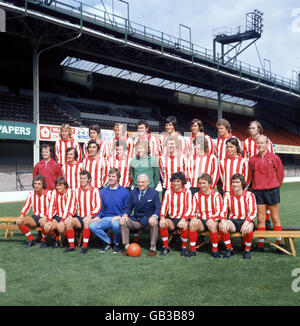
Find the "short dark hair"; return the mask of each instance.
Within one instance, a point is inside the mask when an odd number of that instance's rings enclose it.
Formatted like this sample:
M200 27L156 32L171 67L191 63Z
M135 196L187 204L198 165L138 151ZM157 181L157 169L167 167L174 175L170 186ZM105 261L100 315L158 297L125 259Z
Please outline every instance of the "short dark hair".
M41 153L43 149L48 148L49 148L51 156L53 155L53 145L52 144L44 143L41 145Z
M87 145L87 151L89 149L90 145L95 144L96 144L97 148L97 151L101 150L100 149L100 145L94 140L90 140Z
M91 175L88 171L84 170L80 172L80 176L85 175L87 175L88 176L88 180L91 180L92 179Z
M95 125L91 125L89 128L89 132L92 130L98 132L96 133L101 134L101 130L99 125L97 124L93 124Z
M228 138L225 143L225 144L230 143L236 147L238 155L239 154L241 154L241 150L239 142L237 138L235 137L230 137L232 138Z
M68 190L69 186L67 180L63 177L58 177L55 182L55 187L59 184L64 184L64 185Z
M147 121L144 119L142 119L138 121L136 125L136 128L141 125L145 125L146 129L149 129L149 125Z
M200 179L205 180L211 185L212 185L212 179L210 175L206 173L202 173L198 178L197 182L198 180L198 184Z
M202 132L204 131L204 127L202 121L196 118L194 119L192 119L189 126L190 127L195 123L197 123L199 127L199 131Z
M66 154L73 150L74 150L74 154L75 160L77 160L79 156L78 153L77 149L74 147L68 147L66 151Z
M173 182L175 180L179 179L182 183L182 185L185 185L186 183L186 179L185 175L181 172L175 172L171 177L170 181Z
M244 176L241 174L238 173L234 174L231 178L230 184L231 183L232 185L232 181L238 179L241 181L243 190L246 188L246 182Z
M176 129L177 125L177 118L174 116L168 116L165 120L165 124L170 123L172 123L175 129Z
M37 175L33 178L32 185L33 189L34 187L34 182L37 181L42 181L43 190L44 189L48 188L47 187L47 185L45 177L42 175Z

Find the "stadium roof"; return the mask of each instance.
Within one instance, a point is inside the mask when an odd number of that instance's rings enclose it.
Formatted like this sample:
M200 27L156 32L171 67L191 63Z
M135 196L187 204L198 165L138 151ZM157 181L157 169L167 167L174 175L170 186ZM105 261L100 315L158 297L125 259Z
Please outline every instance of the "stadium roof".
M67 67L78 69L87 72L101 74L132 81L136 82L169 89L178 92L189 93L187 94L196 95L217 99L218 95L217 92L208 90L178 82L173 81L131 71L127 70L93 62L72 57L66 57L61 63L62 66ZM257 102L246 99L225 94L222 95L222 100L236 104L253 107Z

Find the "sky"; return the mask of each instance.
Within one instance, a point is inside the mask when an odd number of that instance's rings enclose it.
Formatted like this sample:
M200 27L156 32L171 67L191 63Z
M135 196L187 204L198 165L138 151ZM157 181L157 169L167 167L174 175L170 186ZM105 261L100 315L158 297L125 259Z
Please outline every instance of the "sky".
M233 28L245 25L247 13L256 9L264 13L264 24L262 36L257 42L242 53L237 59L261 68L264 63L267 68L271 67L272 73L296 80L297 74L300 70L300 0L216 0L212 1L198 0L126 0L129 5L129 16L131 21L177 37L179 36L179 24L185 25L191 29L191 38L192 42L204 48L213 49L213 30L223 27ZM84 4L101 9L105 6L108 11L114 10L114 13L127 18L127 3L117 0L82 0ZM181 26L181 38L189 39L189 29Z

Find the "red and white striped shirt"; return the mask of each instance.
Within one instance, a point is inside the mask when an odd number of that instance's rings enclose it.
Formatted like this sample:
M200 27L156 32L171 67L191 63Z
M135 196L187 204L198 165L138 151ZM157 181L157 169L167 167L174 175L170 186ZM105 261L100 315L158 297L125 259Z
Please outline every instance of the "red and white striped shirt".
M132 185L132 181L130 175L130 166L131 158L129 158L126 154L124 157L120 159L117 157L111 157L109 161L109 169L111 168L115 168L119 169L121 176L121 180L120 178L119 183L122 187L126 188L131 186Z
M255 139L250 136L251 137L247 138L244 142L243 149L243 157L249 159L257 154L258 154L257 146L256 143L256 139ZM269 140L268 146L268 150L272 153L274 154L274 151L272 142Z
M83 169L83 164L78 161L77 161L73 164L71 164L67 163L62 166L62 169L63 175L67 181L70 189L76 190L75 189L80 187L80 173Z
M220 178L222 182L223 186L223 191L227 192L232 190L231 183L231 177L235 174L237 173L242 174L246 182L246 188L249 186L250 182L250 178L248 160L239 155L238 157L232 158L226 158L221 160L219 164Z
M186 142L183 136L182 136L176 132L176 134L171 136L177 137L179 141L179 146L177 150L180 153L186 156L187 154L187 149ZM168 134L163 134L161 138L160 139L160 156L167 154L167 146L166 141L169 136L170 138L170 135Z
M160 144L158 139L156 136L150 134L150 133L143 137L137 137L134 142L134 156L136 156L137 155L135 147L136 147L136 143L141 140L142 141L147 141L149 145L151 153L150 152L151 156L159 157L160 149Z
M72 189L68 189L67 191L63 193L58 193L55 189L52 193L49 209L49 213L48 220L52 220L55 215L61 217L63 222L68 216L74 216L75 212L75 197L74 193Z
M167 216L171 218L178 219L183 218L187 220L190 217L192 209L192 194L190 190L184 187L181 192L175 192L174 190L170 189L167 190L164 196L161 207L160 216L165 218Z
M48 215L48 211L51 197L52 191L48 190L44 190L42 194L37 194L35 190L31 191L30 191L28 195L25 203L21 211L21 214L26 215L32 206L33 214L34 215L41 217L47 217Z
M124 136L118 139L115 137L109 140L108 146L107 146L109 154L110 155L106 155L107 158L114 157L116 156L115 147L115 145L116 141L121 140L123 140L127 145L127 155L131 158L133 157L134 153L134 146L133 141L131 137Z
M195 150L196 152L194 145L193 146L193 141L196 136L192 135L192 137L191 135L187 141L187 150L189 155L196 155ZM204 138L206 139L208 143L208 147L207 154L211 154L210 155L214 154L214 144L212 138L209 136L204 134Z
M98 153L99 157L103 157L105 158L109 156L110 155L109 150L109 146L108 142L105 142L100 139L96 142L99 144L100 148ZM84 143L83 146L83 159L88 158L89 154L88 153L87 147L88 143L91 139Z
M191 185L191 187L199 187L198 182L198 178L199 178L201 174L206 173L210 175L212 179L212 184L211 189L215 188L216 185L219 177L219 171L218 162L216 156L212 154L213 155L203 155L190 157L188 161L188 177L190 181Z
M199 217L200 219L209 220L207 219L219 220L221 211L222 209L223 202L222 197L219 193L212 190L210 194L204 194L200 189L200 191L194 194L193 199L191 218L194 218Z
M171 188L171 184L170 180L173 174L174 173L178 172L182 172L186 177L187 175L187 161L185 156L181 154L179 154L174 156L170 156L167 154L160 156L159 163L160 173L163 181L162 188L166 189L170 189Z
M232 138L237 138L241 148L241 144L239 139L231 134L230 134L226 137L218 137L215 141L214 147L216 158L217 156L218 161L220 161L226 157L227 157L226 144L227 139Z
M85 217L89 215L93 216L94 217L100 212L101 208L101 204L100 193L99 189L98 189L91 186L90 187L89 189L85 189L79 188L75 190L76 205L77 213L76 211L77 216L81 217Z
M221 219L226 219L228 214L228 217L230 219L248 220L246 221L251 222L256 218L257 212L257 207L255 197L253 193L248 191L244 190L241 196L235 195L233 192L229 193L225 193L223 200L223 207L221 213Z
M83 170L85 170L89 172L92 178L91 183L92 186L98 188L104 187L108 179L108 164L106 159L102 158L85 158L83 162Z
M78 157L77 161L81 162L82 158L82 151L79 143L71 137L71 139L67 140L63 140L62 138L58 139L55 143L54 151L57 162L62 165L63 164L64 164L67 162L66 155L67 148L72 147L76 148L78 153Z

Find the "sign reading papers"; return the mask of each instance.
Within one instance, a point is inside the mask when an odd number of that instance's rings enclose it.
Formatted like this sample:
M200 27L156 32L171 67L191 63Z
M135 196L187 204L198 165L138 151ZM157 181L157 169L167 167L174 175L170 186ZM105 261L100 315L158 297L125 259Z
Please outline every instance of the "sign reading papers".
M35 140L36 138L36 128L35 124L29 123L16 122L6 121L1 121L0 119L0 139L7 139L28 140Z

